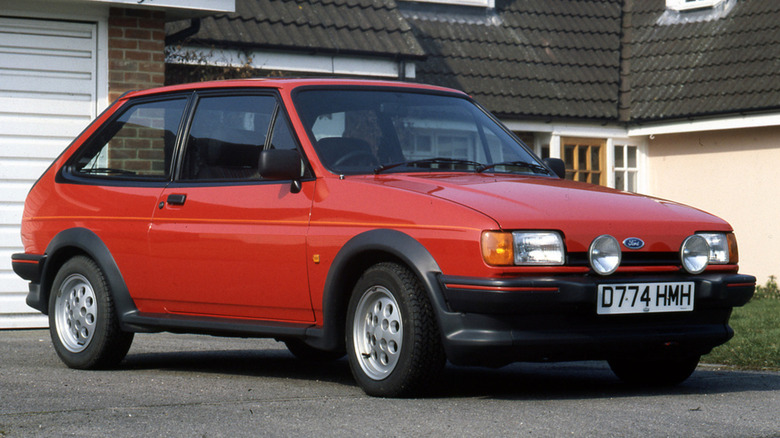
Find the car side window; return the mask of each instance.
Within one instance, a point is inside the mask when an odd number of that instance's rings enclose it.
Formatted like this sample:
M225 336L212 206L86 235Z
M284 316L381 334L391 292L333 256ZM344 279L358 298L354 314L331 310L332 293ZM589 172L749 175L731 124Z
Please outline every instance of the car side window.
M284 112L280 109L276 116L274 124L270 147L272 149L297 149L297 144L291 131L288 120Z
M277 106L276 98L270 96L248 96L207 96L199 99L187 140L181 179L190 180L245 180L259 179L258 168L259 155L265 146L267 137Z
M103 129L82 150L77 156L71 168L75 175L115 178L126 178L156 180L163 180L169 178L177 130L187 102L186 98L146 102L131 105Z

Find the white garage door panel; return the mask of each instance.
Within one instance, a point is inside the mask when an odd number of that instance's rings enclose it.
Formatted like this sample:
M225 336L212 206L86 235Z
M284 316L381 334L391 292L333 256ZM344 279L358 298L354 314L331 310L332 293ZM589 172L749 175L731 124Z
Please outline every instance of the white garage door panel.
M12 182L0 180L0 193L3 193L3 198L6 202L13 203L23 203L31 185L27 182Z
M0 226L0 248L14 248L18 247L22 245L21 238L19 230L14 227ZM0 260L0 268L4 269L11 266L10 258L9 260Z
M9 35L18 35L37 36L48 35L60 37L91 39L93 33L84 23L50 20L43 20L5 17L0 17L0 26L2 26L2 30L0 34L5 33Z
M33 182L50 166L50 160L18 160L0 159L0 180L20 181L29 181ZM3 200L6 198L4 193Z
M23 313L28 311L27 309L28 307L25 302L26 294L18 293L9 293L0 295L0 309L2 309L4 313Z
M4 97L0 96L0 115L5 114L34 114L51 115L74 114L80 115L91 120L92 112L94 108L94 102L87 100L77 100L71 99L67 100L59 99L28 98L10 97Z
M69 137L49 137L44 139L38 138L31 138L27 136L12 136L0 136L0 156L6 156L13 157L16 152L23 151L23 154L17 155L32 158L36 158L47 159L58 156L63 150L63 144L69 144L73 139Z
M23 204L17 203L6 202L0 206L0 226L12 226L17 228L15 229L20 231L19 226L23 213ZM2 273L2 269L0 269L0 274Z
M7 70L7 74L24 71L28 75L36 77L49 77L82 79L89 78L89 67L91 63L91 52L71 51L34 51L22 54L16 53L10 53L0 48L0 68Z
M34 326L46 326L46 319L24 304L28 284L13 273L10 261L11 254L23 251L19 234L24 198L32 185L62 151L88 124L96 116L98 80L97 75L97 24L89 23L0 17L0 328Z
M51 96L68 100L77 100L88 101L90 96L94 94L94 84L89 80L65 78L35 78L30 75L21 76L4 74L0 73L0 94L8 89L10 95L13 88L26 87L26 95L37 94L44 98Z
M67 35L67 32L58 32L60 35L45 35L40 33L34 34L30 33L26 34L12 32L15 29L2 29L0 33L5 39L8 44L0 47L0 52L27 54L40 54L52 56L63 56L89 58L92 36L90 32L84 32L77 35Z
M0 253L3 257L3 261L0 266L7 271L0 274L0 292L18 292L21 290L27 291L27 287L19 276L15 274L11 268L11 251L2 250ZM9 288L8 285L13 285L13 288ZM21 289L18 287L21 286Z
M84 117L74 116L30 115L10 115L0 114L0 126L6 125L5 131L7 135L28 137L35 139L54 136L71 139L78 135L89 123L91 119ZM63 149L70 143L64 140L61 144L61 149ZM10 152L0 150L0 156Z

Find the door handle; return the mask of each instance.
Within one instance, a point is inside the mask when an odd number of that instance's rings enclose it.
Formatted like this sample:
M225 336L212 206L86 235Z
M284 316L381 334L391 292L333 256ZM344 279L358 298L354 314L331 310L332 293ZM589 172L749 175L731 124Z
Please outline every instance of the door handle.
M169 194L166 200L167 204L172 205L184 205L184 204L186 200L186 194Z

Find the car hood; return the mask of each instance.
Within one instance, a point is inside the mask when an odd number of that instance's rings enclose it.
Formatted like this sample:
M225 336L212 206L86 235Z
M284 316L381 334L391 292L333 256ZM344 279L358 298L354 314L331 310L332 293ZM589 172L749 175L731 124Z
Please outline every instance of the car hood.
M508 230L527 229L558 230L564 233L569 251L586 251L593 238L608 233L621 241L629 237L638 237L646 243L644 251L678 251L683 240L696 231L731 231L730 226L724 221L708 213L677 203L589 184L538 176L471 174L396 174L392 175L378 175L368 181L446 200L483 213L496 221L501 229Z

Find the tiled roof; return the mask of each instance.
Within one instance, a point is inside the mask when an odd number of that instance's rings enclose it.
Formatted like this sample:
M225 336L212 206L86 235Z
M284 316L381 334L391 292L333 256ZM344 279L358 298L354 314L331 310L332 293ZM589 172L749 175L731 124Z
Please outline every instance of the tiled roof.
M665 9L665 0L496 0L492 9L392 0L236 0L237 12L204 18L199 32L193 37L197 43L218 47L244 48L249 47L309 53L335 53L416 59L418 81L458 88L471 94L489 109L505 118L553 120L584 120L627 123L762 111L780 111L780 0L726 0L716 12L671 13ZM186 25L172 22L168 34Z
M403 4L402 9L428 55L427 60L417 66L418 77L421 81L447 85L467 91L492 111L503 116L550 118L570 117L584 119L617 119L619 79L621 14L620 0L525 0L509 2L497 1L495 10L488 12L472 8L463 8L451 13L446 12L447 6Z
M671 17L664 10L664 1L651 1L634 1L633 28L633 44L631 60L631 119L635 121L701 116L712 114L736 113L780 108L780 1L740 0L727 2L721 17L701 17L701 21L689 22Z
M421 57L424 53L393 0L237 0L235 13L214 15L202 19L200 31L191 37L191 42L216 46L236 48L258 47L269 49L383 56L412 58ZM168 35L186 26L186 22L175 22L168 25Z

